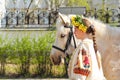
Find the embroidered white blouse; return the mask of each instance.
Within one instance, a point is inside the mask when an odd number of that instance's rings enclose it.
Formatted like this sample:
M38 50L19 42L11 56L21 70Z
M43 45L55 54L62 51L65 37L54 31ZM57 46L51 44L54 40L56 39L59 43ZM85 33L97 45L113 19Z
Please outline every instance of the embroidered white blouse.
M85 39L82 41L81 42L72 55L71 58L70 63L69 61L68 74L70 79L79 80L106 80L103 74L102 66L101 65L101 61L100 64L100 69L98 65L98 60L97 59L99 56L99 52L95 53L95 51L93 45L93 40L91 39L85 38L87 39ZM79 67L83 69L85 69L83 65L82 55L81 51L83 48L87 51L88 55L89 57L90 55L90 62L91 60L90 65L91 63L90 68L90 74L87 76L81 75L83 74L78 74L74 73L75 64L77 63L77 57L79 57L80 66Z

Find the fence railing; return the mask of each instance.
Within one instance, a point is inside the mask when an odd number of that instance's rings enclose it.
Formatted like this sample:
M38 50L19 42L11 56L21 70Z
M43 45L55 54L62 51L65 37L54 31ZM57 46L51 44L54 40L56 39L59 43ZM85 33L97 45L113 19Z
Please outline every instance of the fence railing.
M120 8L116 9L110 9L108 8L106 9L102 10L104 9L96 10L97 9L87 11L86 14L86 16L90 16L100 20L106 23L120 23Z
M54 14L51 13L51 11L38 9L32 10L30 11L33 11L29 13L31 14L26 14L26 9L24 10L19 10L21 11L15 10L7 10L7 11L4 18L3 18L1 22L3 23L1 23L3 27L15 27L19 25L22 25L20 26L25 25L36 25L34 26L39 25L47 25L45 26L50 27L50 25L51 25L55 22L55 18Z
M27 27L29 27L28 25L32 25L31 27L33 26L34 27L38 25L44 25L47 27L50 27L50 25L54 24L56 20L56 15L52 12L54 11L43 10L39 9L31 10L31 13L30 14L26 14L26 8L24 11L24 9L22 10L7 10L5 17L2 20L2 26L5 27L15 27L19 25L21 26L22 25L27 25ZM97 9L86 11L87 12L84 14L82 14L88 17L93 17L97 19L101 20L106 23L120 23L120 11L119 7L118 9L108 9L108 8L104 10L100 9L102 10L95 10ZM42 26L38 26L40 27Z

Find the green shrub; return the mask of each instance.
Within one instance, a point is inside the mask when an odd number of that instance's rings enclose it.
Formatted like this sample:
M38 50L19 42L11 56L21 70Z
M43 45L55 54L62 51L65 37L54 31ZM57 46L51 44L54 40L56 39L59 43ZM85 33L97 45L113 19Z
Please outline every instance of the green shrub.
M26 77L30 77L32 74L39 75L39 77L46 77L54 74L55 73L51 64L51 62L49 56L52 46L53 43L55 39L55 32L53 31L47 31L43 33L42 33L38 36L32 36L28 34L27 34L24 36L18 36L15 38L11 38L7 36L9 35L4 36L0 35L0 65L0 75L4 75L6 73L13 73L12 70L15 69L16 73L14 74L20 74L20 76ZM11 64L16 65L16 68L13 67L15 66L9 67L8 68L8 64L13 65ZM61 74L61 69L59 70L54 70L57 71L58 75ZM55 69L59 69L58 67ZM9 72L6 70L10 70ZM14 69L9 69L12 68Z

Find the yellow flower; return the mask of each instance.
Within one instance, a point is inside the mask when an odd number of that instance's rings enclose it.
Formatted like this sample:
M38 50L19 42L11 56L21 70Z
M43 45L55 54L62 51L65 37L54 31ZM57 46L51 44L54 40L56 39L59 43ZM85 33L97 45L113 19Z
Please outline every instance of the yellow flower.
M79 16L73 16L71 19L72 24L76 27L84 32L86 32L87 28L82 22L81 17Z
M75 21L75 16L74 16L70 19L73 21Z
M86 26L82 25L80 25L79 28L81 30L84 32L86 32L87 28Z
M75 26L79 26L79 22L75 22Z

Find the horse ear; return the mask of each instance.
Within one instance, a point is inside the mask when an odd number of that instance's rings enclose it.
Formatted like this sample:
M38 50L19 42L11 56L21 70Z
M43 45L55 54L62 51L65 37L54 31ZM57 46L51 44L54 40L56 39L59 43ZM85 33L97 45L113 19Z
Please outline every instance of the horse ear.
M70 23L70 19L67 18L70 18L66 15L59 13L59 16L64 24L69 24Z
M64 17L64 15L60 13L59 14L58 12L59 16L64 24L66 23Z

